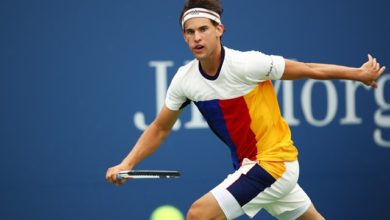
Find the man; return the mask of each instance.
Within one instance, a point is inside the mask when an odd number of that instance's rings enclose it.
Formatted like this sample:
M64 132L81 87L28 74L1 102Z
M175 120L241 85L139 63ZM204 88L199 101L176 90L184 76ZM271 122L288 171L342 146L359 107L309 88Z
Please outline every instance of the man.
M193 203L187 214L187 219L233 219L245 214L252 217L263 208L278 219L324 219L314 207L309 198L297 183L299 174L298 153L291 139L290 129L281 116L275 93L270 80L294 80L308 78L323 80L339 79L356 80L373 87L377 86L375 81L386 69L368 54L368 61L359 68L323 64L305 63L288 60L280 56L269 56L256 51L244 52L238 51L222 46L221 39L225 29L221 21L222 8L218 0L190 0L185 3L180 19L184 38L195 58L192 62L180 68L173 78L168 90L165 105L157 117L143 133L131 151L120 164L108 169L106 176L107 180L115 184L123 184L123 180L117 180L116 175L119 171L131 169L137 164L155 151L169 134L182 109L192 100L198 108L214 133L230 148L233 162L236 172L230 175L220 184Z

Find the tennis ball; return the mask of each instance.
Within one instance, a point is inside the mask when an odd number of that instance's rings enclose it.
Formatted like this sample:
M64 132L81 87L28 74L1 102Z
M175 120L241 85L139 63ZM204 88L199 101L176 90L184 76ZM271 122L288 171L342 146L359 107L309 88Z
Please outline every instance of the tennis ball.
M180 210L173 206L169 205L164 205L157 208L152 212L150 220L184 220L184 217Z

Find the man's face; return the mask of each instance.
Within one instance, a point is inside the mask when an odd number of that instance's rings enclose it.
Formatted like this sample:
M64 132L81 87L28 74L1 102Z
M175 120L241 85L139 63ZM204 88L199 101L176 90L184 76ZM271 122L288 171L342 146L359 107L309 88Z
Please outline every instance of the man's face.
M214 53L216 48L220 45L220 38L223 33L223 25L214 26L208 18L193 18L185 22L183 35L190 49L196 58L201 61L206 59L210 57Z

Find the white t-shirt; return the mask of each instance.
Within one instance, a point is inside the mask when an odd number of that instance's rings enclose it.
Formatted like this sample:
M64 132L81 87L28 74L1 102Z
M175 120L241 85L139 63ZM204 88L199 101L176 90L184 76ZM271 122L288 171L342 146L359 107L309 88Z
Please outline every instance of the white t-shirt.
M167 92L166 105L170 110L178 110L187 104L189 99L195 104L206 120L212 130L230 149L234 168L238 169L244 158L261 161L293 161L297 159L297 149L293 145L289 127L281 116L277 99L271 80L280 79L284 71L285 63L283 57L266 55L257 51L241 52L224 47L221 54L222 62L216 75L211 77L203 73L198 60L195 60L180 68L172 80ZM276 177L280 176L284 169L284 162L277 166L273 163L261 163L265 168Z
M172 110L178 110L187 99L194 101L201 101L217 99L229 99L241 96L252 90L260 81L280 79L284 71L285 63L284 58L280 56L269 56L257 51L242 52L224 47L223 50L224 55L221 67L215 78L211 78L202 73L198 60L195 59L186 65L181 67L175 75L168 89L166 99L166 106Z

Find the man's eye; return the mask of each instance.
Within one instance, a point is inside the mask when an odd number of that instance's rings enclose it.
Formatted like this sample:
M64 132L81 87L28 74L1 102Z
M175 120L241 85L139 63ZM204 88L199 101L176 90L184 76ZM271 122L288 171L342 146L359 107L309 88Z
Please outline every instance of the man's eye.
M201 33L202 32L205 32L207 29L207 27L204 27L200 28Z

